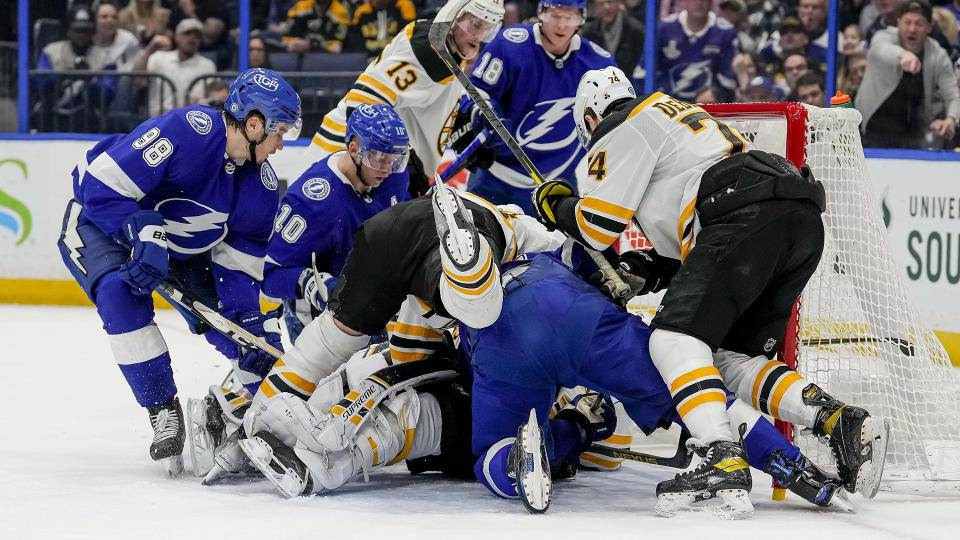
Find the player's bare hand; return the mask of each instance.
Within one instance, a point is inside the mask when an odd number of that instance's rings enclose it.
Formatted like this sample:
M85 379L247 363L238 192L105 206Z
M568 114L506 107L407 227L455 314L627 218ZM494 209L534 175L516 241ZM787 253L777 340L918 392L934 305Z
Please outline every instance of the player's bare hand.
M904 51L900 53L899 58L900 64L903 70L908 73L915 74L919 72L922 66L922 64L918 57L912 52L904 50Z
M929 127L932 132L946 140L952 139L956 131L956 123L954 119L950 117L944 119L934 120Z
M286 46L288 52L297 53L302 53L307 51L309 47L308 43L305 39L299 38L293 38L285 42Z

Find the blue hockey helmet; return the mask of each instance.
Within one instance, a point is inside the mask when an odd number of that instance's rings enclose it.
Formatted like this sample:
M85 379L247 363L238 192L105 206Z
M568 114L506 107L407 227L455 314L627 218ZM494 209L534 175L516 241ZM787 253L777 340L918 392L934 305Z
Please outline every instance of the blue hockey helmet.
M402 120L391 106L380 104L362 104L354 109L347 122L345 136L348 145L355 137L360 145L359 156L362 163L371 168L383 171L399 172L405 169L409 158L409 136Z
M540 0L538 7L538 13L542 13L545 8L550 7L570 7L579 9L585 11L587 7L588 0Z
M538 17L544 22L548 17L560 24L565 25L569 24L577 26L581 26L586 20L586 14L587 0L540 0L538 6ZM579 12L579 19L573 18L567 15L558 13L554 11L546 12L549 7L565 7L577 9Z
M229 94L224 103L225 110L238 121L243 121L253 111L257 111L264 116L266 133L276 133L285 129L284 139L295 139L299 134L301 123L301 101L295 90L283 77L271 70L260 68L253 68L240 73L230 87Z

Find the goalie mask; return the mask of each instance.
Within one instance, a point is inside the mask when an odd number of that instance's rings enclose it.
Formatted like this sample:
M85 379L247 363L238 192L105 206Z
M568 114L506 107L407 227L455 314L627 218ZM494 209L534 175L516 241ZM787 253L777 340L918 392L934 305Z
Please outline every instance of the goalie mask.
M598 120L603 118L611 104L622 99L632 99L637 96L629 79L623 71L616 67L611 66L600 70L592 70L585 73L578 84L573 111L577 134L581 144L585 148L589 146L592 131L586 124L584 116L588 114L595 116Z

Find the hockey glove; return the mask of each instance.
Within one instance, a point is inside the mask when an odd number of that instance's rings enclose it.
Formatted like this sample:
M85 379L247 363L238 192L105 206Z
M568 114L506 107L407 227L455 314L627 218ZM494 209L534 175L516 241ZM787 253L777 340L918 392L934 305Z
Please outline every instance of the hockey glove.
M236 362L240 371L247 372L250 376L238 373L241 382L255 378L261 379L265 376L276 361L271 355L258 349L244 350L237 344L219 332L209 330L204 336L219 352L232 361ZM277 318L278 314L276 310L265 314L253 311L235 313L232 317L225 313L225 317L235 322L241 327L255 336L264 338L268 344L282 351L279 322Z
M652 250L647 251L628 251L621 254L614 265L619 275L633 290L633 296L659 291L665 289L682 264L678 260L662 256Z
M299 298L307 301L316 313L312 316L315 317L325 309L330 295L337 284L338 278L326 272L320 272L315 275L312 269L308 268L301 273L298 284L298 294Z
M458 154L462 153L463 151L475 137L477 132L474 131L474 125L472 117L473 109L475 105L472 99L466 96L462 96L457 115L448 135L447 144Z
M579 395L558 412L555 418L568 420L577 424L583 433L583 440L580 451L586 450L592 443L607 439L615 433L617 424L617 417L614 405L610 397L593 392Z
M561 179L557 180L549 181L537 186L532 195L532 203L537 219L546 226L548 230L554 230L558 228L558 224L556 215L554 211L558 202L567 197L575 197L573 187L568 183Z
M122 265L118 271L119 277L130 286L135 294L149 295L167 275L169 267L169 259L165 234L163 227L164 220L161 214L155 211L141 211L128 216L123 222L121 228L124 241L132 247L131 259Z
M411 148L409 152L409 157L407 169L409 178L408 192L413 199L418 198L427 192L430 188L430 182L433 175L433 171L428 175L421 160L413 149Z

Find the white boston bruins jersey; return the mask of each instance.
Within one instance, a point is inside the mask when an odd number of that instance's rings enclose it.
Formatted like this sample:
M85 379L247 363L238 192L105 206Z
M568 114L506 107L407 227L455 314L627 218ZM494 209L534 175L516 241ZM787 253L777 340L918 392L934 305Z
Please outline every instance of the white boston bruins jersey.
M634 219L658 254L682 260L693 246L698 229L695 209L701 176L708 168L729 155L754 149L736 130L716 120L701 108L658 92L635 100L603 120L594 134L592 144L577 170L579 192L583 198L576 207L576 219L581 239L596 250L612 245Z
M408 24L387 46L382 53L359 77L349 92L341 99L336 108L326 115L310 146L309 154L315 161L325 155L345 148L344 138L348 114L361 103L380 103L392 106L402 119L409 134L411 146L422 162L426 173L431 176L439 164L449 131L455 118L458 101L464 90L428 42L429 20L419 20Z

